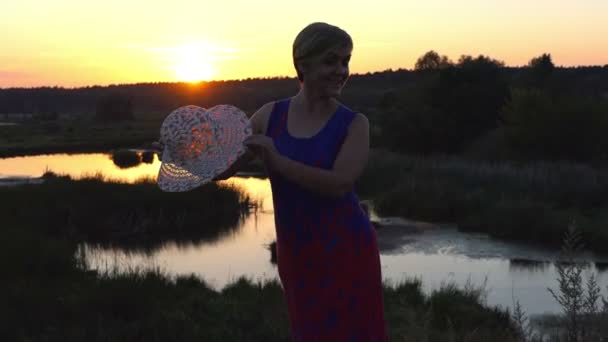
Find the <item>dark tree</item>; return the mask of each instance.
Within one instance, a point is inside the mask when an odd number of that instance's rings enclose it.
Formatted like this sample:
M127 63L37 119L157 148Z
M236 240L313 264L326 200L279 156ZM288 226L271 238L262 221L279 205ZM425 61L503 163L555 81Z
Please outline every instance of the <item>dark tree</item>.
M481 55L475 58L468 56L462 56L457 65L441 70L438 81L427 91L425 101L447 119L443 122L437 122L438 125L450 125L441 129L448 131L443 142L444 152L456 153L486 132L497 127L500 119L500 110L509 96L508 83L504 76L502 62Z
M439 70L450 66L453 64L446 55L441 56L436 52L432 50L419 57L415 65L415 70L420 71Z
M564 96L551 96L547 91L536 89L515 89L511 99L504 108L504 113L507 137L510 148L517 157L530 159L571 160L586 161L603 159L608 143L605 133L608 129L608 104L606 100L599 100L586 97Z
M550 54L545 53L538 57L533 58L529 61L528 66L528 78L530 85L543 88L547 86L547 83L555 68Z
M134 118L133 113L133 101L131 96L120 93L111 93L100 98L97 103L96 112L96 118L105 121L118 121L131 120Z

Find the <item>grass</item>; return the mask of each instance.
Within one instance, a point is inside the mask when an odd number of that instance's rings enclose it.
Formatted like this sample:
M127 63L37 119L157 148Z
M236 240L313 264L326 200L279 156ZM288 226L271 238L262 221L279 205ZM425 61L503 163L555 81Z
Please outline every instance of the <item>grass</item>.
M582 164L541 162L525 164L507 162L493 163L475 162L454 158L419 158L376 151L372 156L367 169L357 185L357 189L364 197L373 198L380 215L393 215L424 220L456 223L461 230L486 232L495 237L549 245L558 247L570 221L576 219L588 247L597 252L608 252L608 195L608 176L603 169Z
M239 189L225 185L210 183L192 191L183 193L167 193L160 190L154 181L145 178L134 184L129 184L108 180L99 175L77 180L47 172L44 177L45 183L38 185L26 185L9 188L0 188L0 214L6 224L26 224L39 230L44 234L55 236L63 236L73 240L123 245L134 247L151 248L167 240L196 242L205 239L213 239L236 229L240 221L254 203Z
M515 302L515 309L512 317L516 327L518 339L523 342L597 342L608 341L608 301L601 293L601 286L597 280L597 274L585 272L590 263L578 257L583 248L580 233L575 224L571 224L563 239L561 257L562 261L556 263L558 275L557 279L558 285L556 289L548 288L548 290L562 309L562 313L532 323L520 306L519 302Z
M101 176L75 180L47 172L44 184L0 189L0 213L5 220L2 229L0 265L7 280L1 282L0 333L1 340L56 341L76 341L89 340L114 341L289 341L287 312L280 284L275 281L262 283L240 278L218 292L195 276L171 276L158 269L152 271L132 268L121 273L118 269L92 270L85 264L86 256L79 253L78 244L81 240L123 243L125 232L138 241L149 239L153 241L220 233L220 227L229 226L252 203L236 189L211 184L191 192L178 194L162 193L150 180L143 180L135 185L109 181ZM386 314L391 341L441 341L466 338L470 341L483 341L490 335L497 341L511 341L514 328L507 312L485 306L481 292L452 285L445 286L428 295L423 293L420 280L409 280L399 284L384 286Z
M416 279L411 279L394 286L385 284L384 289L385 312L391 341L514 341L515 329L508 312L501 309L488 307L484 303L484 289L468 285L462 288L450 283L445 284L427 295L421 289L421 281Z
M92 118L87 116L78 119L49 121L27 121L15 126L0 126L0 158L7 157L37 154L58 153L93 152L105 151L118 148L144 146L158 139L163 117L157 116L144 117L140 115L136 120L126 122L108 123L96 121Z
M117 268L98 271L88 269L77 249L77 243L68 239L44 235L36 228L23 225L3 225L3 237L0 241L0 263L5 279L0 284L0 320L0 337L6 341L83 341L289 341L288 317L281 287L276 281L258 282L242 278L217 291L196 276L171 276L158 269L150 270L130 269L120 273ZM576 342L605 341L608 302L599 296L597 282L594 286L590 277L584 284L579 262L571 258L560 273L560 288L554 292L565 313L551 318L561 329L540 334L530 328L529 321L521 309L513 313L485 305L485 288L468 285L461 287L448 283L428 294L424 293L420 279L409 279L396 284L384 283L385 314L390 341L465 341ZM564 244L566 252L571 253L577 242L570 235ZM603 308L596 304L601 300Z
M115 182L96 176L77 181L48 172L43 184L0 189L0 213L3 218L0 265L7 280L1 281L0 336L1 340L58 341L105 340L112 341L289 341L287 312L280 284L239 279L220 291L215 291L202 280L193 276L172 277L159 269L148 271L133 269L123 272L113 269L96 271L88 269L76 246L83 240L122 244L129 241L147 242L212 237L230 229L252 202L237 189L212 184L188 193L172 194L161 192L153 182L145 179L134 185ZM446 284L428 294L423 292L420 280L412 279L400 283L384 285L385 312L391 341L538 341L534 335L523 335L522 319L517 320L507 311L486 306L483 288ZM562 265L564 271L555 297L565 309L564 315L556 318L566 331L550 336L550 341L602 341L593 329L604 329L608 303L591 316L579 308L604 299L598 297L597 284L585 283L574 261ZM410 182L409 188L434 189L435 193L418 192L413 213L424 213L434 203L424 196L439 196L448 203L458 200L458 187L464 191L480 184L466 182L470 174L480 170L436 162L427 164L425 160L398 159L395 167L407 174L428 175L429 184ZM548 217L571 205L560 207L558 192L541 178L525 177L515 171L512 175L499 165L496 169L488 168L478 182L489 188L488 193L500 190L507 200L515 193L526 195L529 201L553 200L553 204L536 207L527 214L530 203L522 203L514 218L520 223L531 218L543 208L549 212ZM598 189L579 190L580 197L565 198L575 204L595 196L594 191L601 191L602 180L597 178ZM450 205L451 210L439 211L445 217L459 218L460 212L472 207ZM575 322L587 322L587 327L581 338L571 325L573 314L578 315ZM449 187L451 182L432 182L441 177L461 181L447 191L437 184ZM538 193L521 190L545 188L542 198ZM566 183L566 191L576 190L578 185ZM471 201L483 209L484 201ZM517 203L511 203L506 209L517 208ZM404 184L393 188L396 195ZM499 186L501 178L510 186ZM377 182L387 182L382 178L372 178ZM573 177L568 171L564 177Z
M46 236L34 229L23 226L5 226L3 233L6 238L0 241L1 261L6 280L1 283L0 336L4 341L81 341L85 340L110 341L289 341L288 315L280 284L275 281L261 283L239 278L220 291L214 290L202 280L193 276L171 277L160 270L146 271L134 269L121 273L113 269L102 271L89 271L79 258L75 243L65 239ZM427 295L423 293L420 280L411 279L396 285L384 285L385 310L391 341L447 341L452 340L485 341L490 337L495 341L512 341L514 328L507 312L487 307L483 304L483 297L478 290L447 285Z

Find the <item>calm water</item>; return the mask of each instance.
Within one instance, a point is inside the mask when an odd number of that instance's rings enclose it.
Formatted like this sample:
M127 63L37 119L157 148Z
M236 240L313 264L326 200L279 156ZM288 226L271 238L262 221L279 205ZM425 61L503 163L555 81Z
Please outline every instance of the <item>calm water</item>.
M482 234L467 234L458 232L453 226L426 230L422 233L404 233L397 229L380 229L377 234L382 246L381 257L383 276L388 282L398 282L409 277L417 277L421 279L427 291L437 288L443 283L452 281L461 284L485 285L488 291L487 302L492 305L512 306L514 299L519 300L528 314L538 314L559 311L559 307L547 291L547 287L557 289L556 270L552 262L559 256L556 252L493 240ZM261 212L247 216L239 230L218 240L189 245L169 243L149 253L105 249L83 244L90 266L97 268L159 267L170 274L197 274L218 289L227 283L241 276L262 280L277 278L277 269L270 262L270 254L266 246L275 239L270 183L266 179L248 178L234 178L226 182L237 184L246 190L250 195L263 201ZM129 169L118 169L107 154L64 154L0 159L0 177L39 177L47 169L76 177L100 172L108 177L131 182L141 177L156 177L159 166L158 160ZM599 273L599 283L605 288L608 283L608 274L594 266L587 271Z

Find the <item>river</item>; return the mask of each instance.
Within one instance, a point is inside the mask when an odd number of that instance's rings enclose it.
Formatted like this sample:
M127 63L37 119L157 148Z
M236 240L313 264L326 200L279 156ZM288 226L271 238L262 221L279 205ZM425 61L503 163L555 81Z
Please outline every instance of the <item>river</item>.
M554 263L559 257L558 251L495 240L484 234L461 233L453 226L422 223L393 218L389 220L423 228L414 232L396 227L379 228L378 234L381 250L382 273L386 282L397 283L409 277L421 278L425 290L431 291L448 282L455 282L460 285L484 286L487 291L487 304L512 307L515 300L519 301L528 315L559 312L560 308L547 290L548 286L557 290L557 271ZM277 269L270 261L270 254L267 247L275 238L272 198L269 180L252 177L235 177L225 182L237 184L251 196L262 201L262 205L258 212L249 215L235 231L216 240L193 243L179 243L169 242L154 250L147 252L117 249L109 249L87 244L80 245L90 267L99 269L158 268L171 275L196 274L217 289L242 276L257 280L277 279ZM142 177L156 177L160 163L156 157L149 163L143 163L135 167L122 169L113 164L109 154L98 153L94 154L61 154L6 158L0 160L0 183L15 185L20 182L33 181L47 170L77 178L87 174L100 173L109 178L132 182ZM585 255L593 262L584 274L596 273L604 292L608 283L607 261L590 255ZM374 215L373 219L382 220Z

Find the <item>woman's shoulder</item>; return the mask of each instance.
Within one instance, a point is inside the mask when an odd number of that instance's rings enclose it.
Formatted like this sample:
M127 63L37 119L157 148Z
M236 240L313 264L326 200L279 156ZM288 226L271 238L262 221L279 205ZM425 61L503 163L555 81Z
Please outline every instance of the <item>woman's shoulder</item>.
M251 117L250 120L252 125L253 133L256 134L264 134L270 115L272 112L275 104L274 100L273 102L269 102L260 107Z
M343 117L350 132L353 128L358 129L369 127L369 121L367 116L360 112L353 110L347 106L341 103L339 103L345 114Z
M363 134L367 132L369 132L369 126L370 126L368 118L363 114L358 112L355 112L353 117L348 127L348 133L350 134L354 134L358 135Z
M251 121L253 130L255 134L265 134L267 125L271 115L276 105L285 102L289 100L289 98L269 102L260 107L251 117L250 120Z

